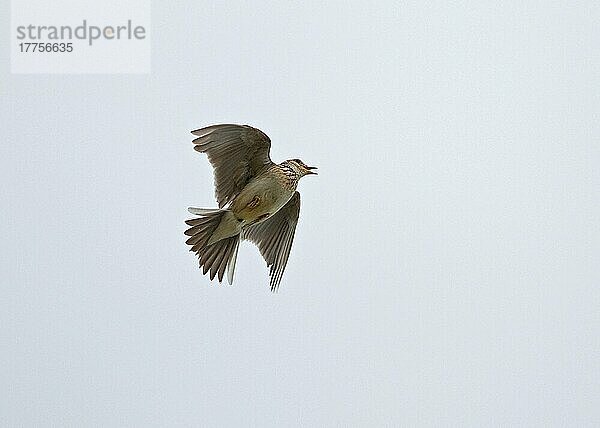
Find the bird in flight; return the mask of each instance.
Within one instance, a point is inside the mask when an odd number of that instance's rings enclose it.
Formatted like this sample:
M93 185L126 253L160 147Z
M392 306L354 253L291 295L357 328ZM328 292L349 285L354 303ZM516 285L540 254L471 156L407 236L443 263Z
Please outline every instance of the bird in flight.
M226 269L228 282L232 285L239 243L242 239L255 243L270 269L270 287L273 292L278 289L289 255L300 211L300 194L296 189L300 178L314 173L316 167L309 167L299 159L290 159L276 165L270 158L271 140L264 132L246 125L222 124L191 131L197 137L193 141L195 150L206 154L214 169L215 194L219 209L188 208L189 212L198 216L185 222L190 228L184 232L189 237L186 242L198 257L204 275L210 271L210 279L217 277L221 283Z

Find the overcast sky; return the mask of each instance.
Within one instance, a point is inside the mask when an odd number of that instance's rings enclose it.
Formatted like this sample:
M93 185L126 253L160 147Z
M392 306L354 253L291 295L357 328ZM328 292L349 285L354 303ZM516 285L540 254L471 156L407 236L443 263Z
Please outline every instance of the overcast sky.
M0 116L3 140L0 146L0 347L0 424L11 426L401 426L600 426L600 116L599 2L446 2L301 4L221 5L188 1L152 4L152 73L147 75L10 75L8 41L1 40ZM190 130L216 123L247 123L271 136L273 161L297 157L319 168L319 175L301 181L302 209L294 243L279 294L269 292L268 271L256 248L247 242L240 247L234 287L217 286L202 275L183 235L188 206L215 207L211 168L205 156L192 150ZM8 24L8 4L1 5L0 16Z

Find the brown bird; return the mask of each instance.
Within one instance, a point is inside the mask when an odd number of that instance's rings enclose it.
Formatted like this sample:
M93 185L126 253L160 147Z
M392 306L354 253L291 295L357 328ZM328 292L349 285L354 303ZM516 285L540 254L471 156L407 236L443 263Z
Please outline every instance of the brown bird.
M185 233L189 238L186 242L197 255L204 275L210 271L211 281L217 276L220 283L227 269L228 283L232 285L239 243L242 239L251 241L257 245L270 270L270 285L272 292L278 289L289 255L300 211L300 194L296 190L300 178L317 172L299 159L289 159L278 165L271 161L269 154L271 142L268 136L258 129L245 125L222 124L191 131L197 138L193 140L195 151L206 153L214 169L215 193L219 209L188 208L189 212L200 217L185 221L190 227Z

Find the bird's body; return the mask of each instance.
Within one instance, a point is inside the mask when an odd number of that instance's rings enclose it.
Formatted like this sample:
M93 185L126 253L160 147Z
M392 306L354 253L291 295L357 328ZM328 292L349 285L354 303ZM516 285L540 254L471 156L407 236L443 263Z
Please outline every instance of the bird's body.
M287 179L285 174L281 165L273 165L260 175L250 180L238 196L231 203L230 209L236 216L244 221L244 225L251 224L261 219L265 219L270 215L276 212L284 206L290 199L293 195L298 182Z
M185 222L192 227L185 232L190 238L186 241L198 256L203 273L210 271L211 279L218 275L220 282L227 268L229 283L232 283L239 243L242 238L256 243L271 270L271 290L276 291L286 265L299 213L300 197L296 189L300 178L307 174L316 174L298 158L276 164L271 161L269 155L270 141L266 135L259 130L248 126L232 125L215 125L192 132L200 138L194 139L195 150L207 153L215 169L216 195L220 209L208 209L190 208L189 212L201 216Z
M236 235L249 226L268 219L272 215L280 210L293 196L299 181L290 179L285 175L285 165L278 165L274 164L249 182L233 200L230 204L227 211L223 216L219 225L207 243L212 244L220 240Z

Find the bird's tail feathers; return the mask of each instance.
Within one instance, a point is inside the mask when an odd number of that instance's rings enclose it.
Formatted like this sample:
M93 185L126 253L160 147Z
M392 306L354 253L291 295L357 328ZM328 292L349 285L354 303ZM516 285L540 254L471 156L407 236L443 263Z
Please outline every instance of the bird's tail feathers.
M191 227L184 232L189 237L186 243L191 246L190 250L196 253L199 259L199 265L205 274L210 271L210 280L217 276L220 283L227 269L228 284L232 284L240 238L239 229L231 230L234 225L231 220L236 218L230 211L190 208L189 211L202 217L187 220L186 224Z
M227 211L225 210L217 209L213 209L199 208L189 207L188 210L191 214L200 215L205 215L214 213L222 211Z

